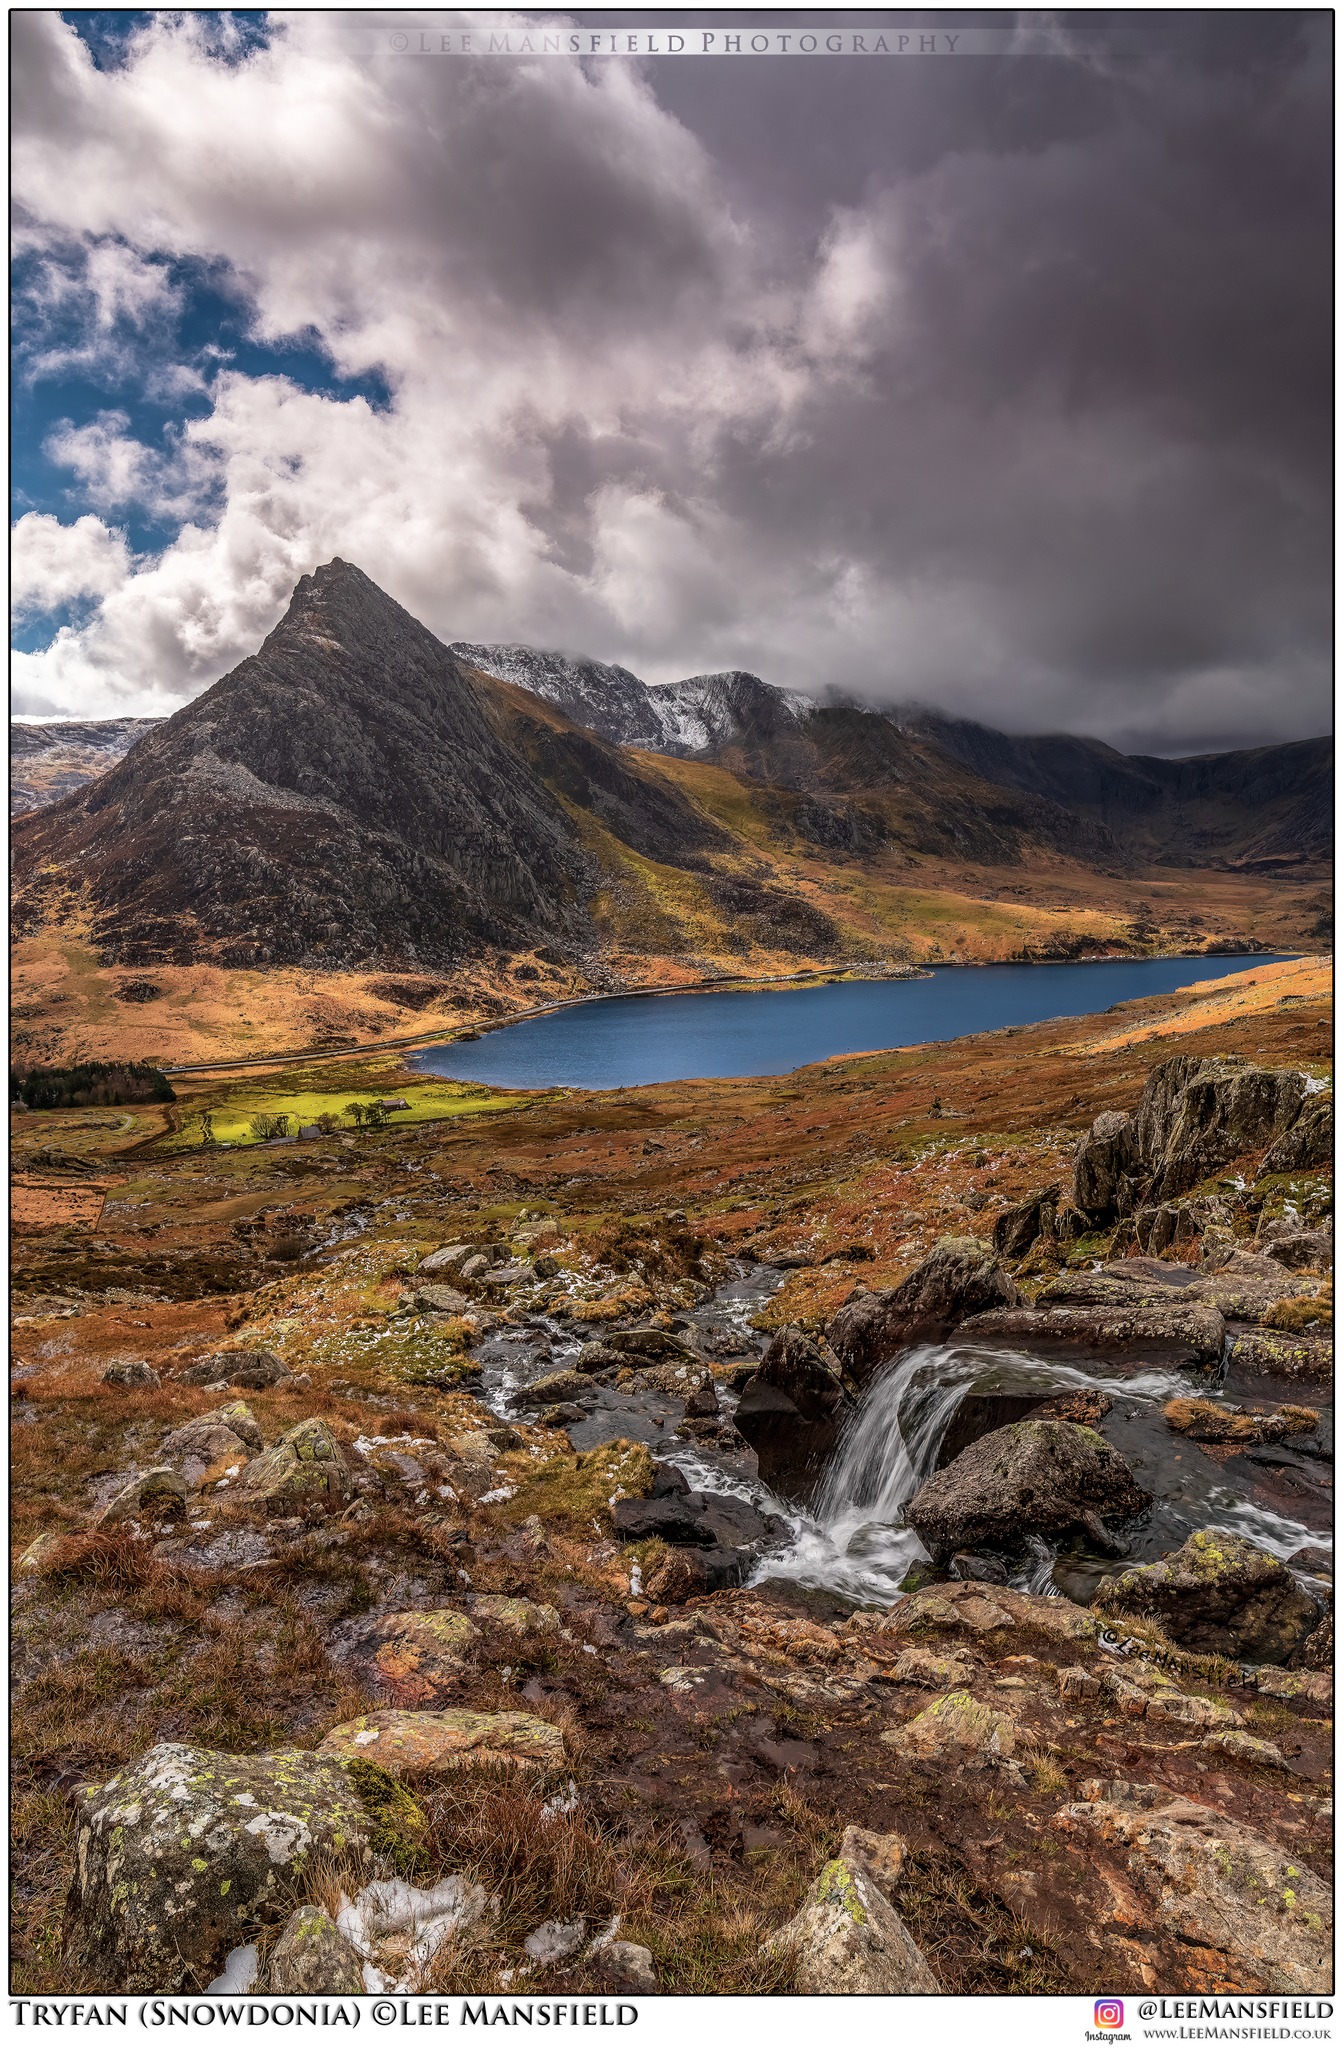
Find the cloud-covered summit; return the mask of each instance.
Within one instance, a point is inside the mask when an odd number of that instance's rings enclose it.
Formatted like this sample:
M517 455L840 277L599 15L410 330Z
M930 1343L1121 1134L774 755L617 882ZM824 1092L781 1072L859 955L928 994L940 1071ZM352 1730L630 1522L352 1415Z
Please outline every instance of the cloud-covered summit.
M157 15L101 49L55 13L15 16L15 192L19 205L20 498L15 550L26 630L17 678L20 710L88 716L169 710L215 679L278 620L296 577L336 553L353 560L445 639L569 648L662 680L742 668L788 688L925 702L1016 730L1064 727L1138 749L1182 751L1306 735L1328 723L1330 20L1284 14L1062 16L1062 56L944 60L401 60L371 56L379 16L275 13L245 34L220 17Z

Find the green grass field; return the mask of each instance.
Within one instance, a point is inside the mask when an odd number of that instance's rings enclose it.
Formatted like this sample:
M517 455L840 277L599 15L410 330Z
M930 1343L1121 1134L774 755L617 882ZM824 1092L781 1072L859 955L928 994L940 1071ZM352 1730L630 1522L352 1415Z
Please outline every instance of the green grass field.
M339 1131L350 1135L358 1127L346 1111L352 1103L366 1108L382 1099L404 1096L410 1107L389 1113L386 1128L489 1113L517 1105L518 1095L488 1091L449 1081L418 1083L390 1080L376 1087L346 1084L320 1088L293 1085L295 1076L269 1076L241 1078L236 1084L201 1088L180 1096L177 1118L183 1128L165 1143L168 1150L194 1149L202 1143L197 1113L203 1109L210 1111L215 1142L238 1146L259 1143L250 1126L256 1116L289 1117L289 1136L326 1114L339 1119Z

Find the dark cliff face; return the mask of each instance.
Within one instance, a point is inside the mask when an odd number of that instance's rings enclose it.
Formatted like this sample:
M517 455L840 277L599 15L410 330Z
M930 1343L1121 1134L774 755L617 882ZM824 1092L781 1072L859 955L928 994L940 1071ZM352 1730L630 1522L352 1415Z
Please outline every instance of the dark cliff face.
M1028 737L1009 736L970 721L917 711L897 714L903 730L989 782L1046 799L1101 827L1133 858L1196 865L1272 861L1324 862L1332 850L1332 746L1328 738L1179 759L1124 755L1101 742L1063 734Z
M519 742L509 692L465 671L444 645L354 567L336 560L300 582L285 617L256 654L151 734L110 774L17 827L15 861L20 924L54 879L85 880L94 899L96 939L124 961L210 957L223 963L452 964L489 945L521 946L552 937L578 953L594 942L586 906L595 877L564 804ZM704 821L661 783L644 807L625 759L596 739L568 728L568 744L586 761L589 786L603 782L613 830L647 813L656 838L688 848L703 837Z

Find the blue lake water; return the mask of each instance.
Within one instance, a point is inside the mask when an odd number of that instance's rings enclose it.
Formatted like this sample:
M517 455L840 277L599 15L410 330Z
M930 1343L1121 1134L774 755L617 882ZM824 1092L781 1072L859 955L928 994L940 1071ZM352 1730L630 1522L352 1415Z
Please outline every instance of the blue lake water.
M1259 955L941 968L919 980L850 982L803 988L687 992L660 996L612 998L538 1016L488 1033L476 1041L435 1046L410 1055L410 1064L428 1073L513 1088L567 1087L605 1089L693 1078L779 1074L831 1056L927 1043L994 1029L1104 1011L1111 1005L1247 970L1281 956Z

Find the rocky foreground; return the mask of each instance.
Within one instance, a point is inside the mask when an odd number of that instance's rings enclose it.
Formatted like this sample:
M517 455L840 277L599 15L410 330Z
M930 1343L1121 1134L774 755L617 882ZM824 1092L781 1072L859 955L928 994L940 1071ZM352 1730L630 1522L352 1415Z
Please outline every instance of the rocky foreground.
M816 1147L747 1166L669 1090L663 1120L554 1103L446 1144L431 1128L335 1147L137 1161L91 1240L70 1228L19 1246L15 1381L18 1987L882 1992L1321 1991L1330 1988L1331 1559L1320 1547L1286 1558L1213 1527L1152 1556L1153 1494L1109 1436L1112 1398L1092 1388L956 1418L958 1448L905 1505L927 1557L892 1607L862 1606L751 1573L788 1539L788 1523L680 1471L665 1434L717 1468L806 1487L893 1356L950 1333L1107 1372L1174 1367L1191 1390L1164 1410L1173 1467L1211 1461L1252 1498L1309 1527L1329 1483L1329 1093L1282 1018L1246 1022L1242 1051L1201 1031L1147 1066L1061 1058L1059 1029L842 1065L799 1091ZM784 1282L752 1329L713 1310L725 1276L768 1269ZM1021 1589L1029 1540L1087 1573L1088 1601ZM1011 1095L1025 1066L1051 1098L1014 1126ZM892 1121L880 1146L862 1120L878 1100ZM772 1083L751 1133L758 1142L783 1088Z

